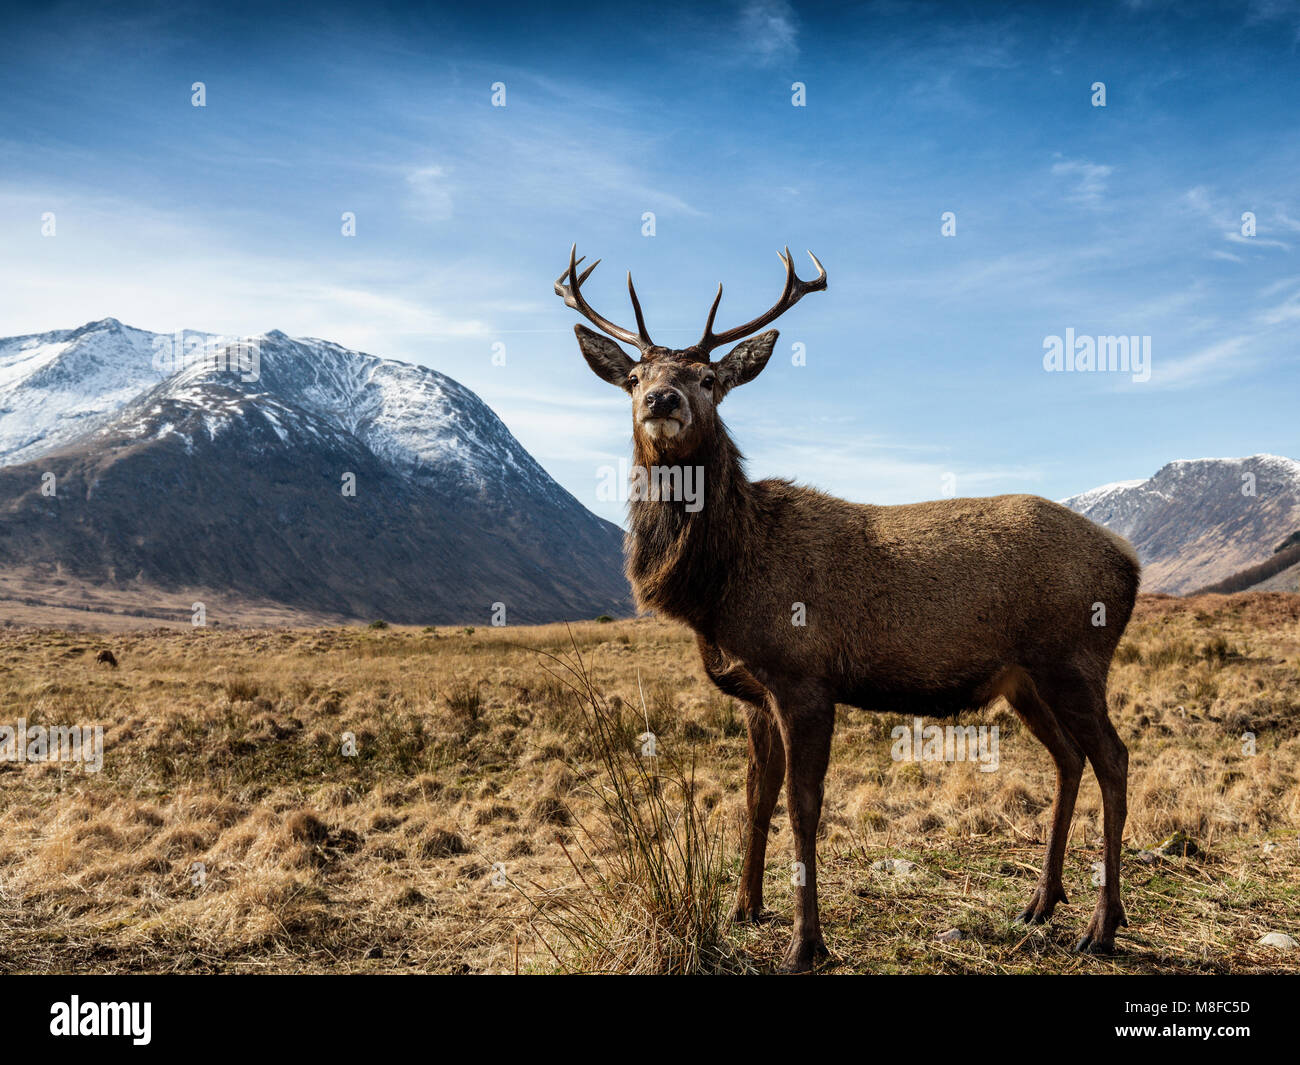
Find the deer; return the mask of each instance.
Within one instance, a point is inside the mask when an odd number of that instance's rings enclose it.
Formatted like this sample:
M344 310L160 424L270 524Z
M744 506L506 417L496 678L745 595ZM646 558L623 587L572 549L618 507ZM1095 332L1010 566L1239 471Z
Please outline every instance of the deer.
M717 413L726 395L760 375L772 355L779 332L762 330L811 293L827 290L827 271L810 251L817 278L801 280L786 246L784 287L771 309L740 326L715 333L720 283L699 342L674 350L652 342L629 271L627 282L637 331L618 326L592 310L580 289L600 260L580 272L576 244L553 290L601 332L574 325L580 351L592 372L631 397L634 470L694 466L703 473L703 502L690 508L661 484L631 497L625 543L626 571L638 608L683 623L694 632L705 673L714 686L743 704L748 732L743 857L732 921L763 921L763 881L771 819L783 784L793 838L795 901L791 938L778 970L807 973L828 959L819 916L816 845L837 704L870 711L951 717L1004 698L1055 762L1056 786L1041 873L1018 922L1043 924L1066 899L1061 869L1084 764L1092 764L1104 803L1103 874L1094 913L1074 949L1098 953L1113 951L1116 929L1128 924L1120 893L1121 845L1127 810L1127 749L1109 719L1106 689L1110 662L1135 605L1140 578L1139 556L1124 538L1055 502L1024 493L893 505L856 504L783 479L749 480L737 446ZM735 344L719 360L714 350Z

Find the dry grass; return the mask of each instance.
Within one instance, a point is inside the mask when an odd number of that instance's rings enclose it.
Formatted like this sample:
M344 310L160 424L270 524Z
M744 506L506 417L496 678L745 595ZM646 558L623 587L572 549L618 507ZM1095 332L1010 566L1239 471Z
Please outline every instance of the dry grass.
M165 630L107 636L19 628L0 632L0 724L104 724L104 771L0 763L0 971L549 971L559 967L630 968L565 946L529 901L607 903L585 878L604 872L616 892L641 875L624 867L608 799L611 742L639 804L646 800L636 737L649 728L671 770L666 825L694 809L697 855L713 849L728 898L737 872L745 751L742 715L704 681L685 630L652 620L576 624L571 636L610 718L602 727L587 696L561 682L547 656L573 653L567 627L461 629ZM1300 932L1300 596L1143 597L1112 675L1112 714L1132 753L1125 896L1131 922L1113 959L1077 958L1067 948L1090 914L1101 821L1099 793L1090 775L1081 792L1065 875L1071 900L1047 927L1028 931L1009 922L1033 889L1052 788L1051 760L1002 704L967 720L1000 725L1000 768L891 761L890 729L903 720L842 709L832 760L820 852L824 926L840 972L1300 971L1300 957L1255 945L1265 931ZM732 968L768 968L784 949L789 925L783 921L727 932L718 946ZM782 805L768 859L768 906L789 915L789 833ZM1146 864L1137 854L1178 830L1199 842L1201 855ZM910 877L872 872L873 860L906 857L919 867ZM118 671L93 663L103 646L117 653ZM345 732L356 737L356 757L341 754ZM1245 731L1256 734L1257 754L1242 753ZM935 934L953 927L965 938L941 943Z

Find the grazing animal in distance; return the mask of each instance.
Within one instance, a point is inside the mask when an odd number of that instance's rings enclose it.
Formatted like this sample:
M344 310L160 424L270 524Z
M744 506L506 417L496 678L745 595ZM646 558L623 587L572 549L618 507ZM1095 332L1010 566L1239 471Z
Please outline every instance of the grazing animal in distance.
M1138 556L1125 539L1054 502L1028 495L952 499L899 506L858 505L785 480L748 480L737 448L717 412L731 390L758 377L773 353L777 331L758 332L810 293L826 289L827 272L810 252L818 277L799 280L787 247L784 290L773 308L742 326L715 334L720 284L699 343L677 350L653 344L629 273L628 287L638 330L621 328L593 311L580 290L599 260L580 273L576 245L554 291L606 335L575 325L580 351L595 374L628 394L632 403L634 471L649 471L648 490L631 493L626 570L639 604L693 628L707 675L720 690L746 703L748 741L746 845L734 918L757 921L763 911L763 875L770 818L784 782L801 883L783 971L806 971L827 954L818 912L815 844L837 703L878 711L950 716L1004 697L1055 760L1057 783L1042 872L1020 920L1040 924L1066 899L1061 871L1084 760L1091 763L1100 785L1104 814L1104 876L1093 915L1075 949L1107 952L1126 917L1120 896L1121 838L1126 817L1127 749L1109 720L1106 693L1109 664L1134 607L1140 578ZM674 489L672 470L703 472L702 500L686 501ZM712 350L735 343L726 355L713 362ZM637 348L635 360L615 340Z
M96 660L96 664L105 664L115 669L118 668L118 662L112 651L108 649L102 649L97 653Z

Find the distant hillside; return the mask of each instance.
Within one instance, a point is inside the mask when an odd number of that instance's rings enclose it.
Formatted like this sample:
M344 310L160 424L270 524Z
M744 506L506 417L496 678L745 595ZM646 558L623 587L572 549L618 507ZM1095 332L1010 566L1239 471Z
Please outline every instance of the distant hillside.
M1278 545L1273 556L1264 562L1247 568L1223 580L1200 589L1195 594L1215 593L1224 594L1246 591L1276 591L1295 592L1300 591L1300 531Z
M1262 454L1244 458L1171 461L1150 478L1109 484L1061 501L1067 506L1131 540L1143 564L1143 591L1183 594L1232 578L1241 571L1271 562L1275 547L1300 527L1300 462L1284 457Z

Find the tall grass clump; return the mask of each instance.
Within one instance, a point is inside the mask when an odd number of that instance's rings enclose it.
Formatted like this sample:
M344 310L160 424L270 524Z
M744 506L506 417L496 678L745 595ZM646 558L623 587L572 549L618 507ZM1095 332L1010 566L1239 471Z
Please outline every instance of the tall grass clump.
M660 753L645 757L639 730L623 719L624 704L611 705L596 688L575 644L572 657L546 654L558 670L547 669L577 695L589 720L596 770L581 775L576 792L590 799L585 814L570 808L576 838L563 848L578 880L572 887L558 890L520 889L532 907L531 923L552 963L564 972L640 974L706 974L749 971L754 967L727 942L730 890L722 825L701 811L694 794L694 765Z

